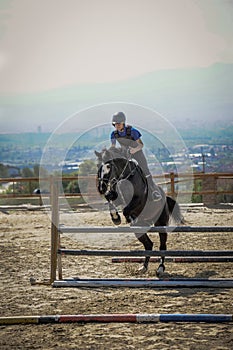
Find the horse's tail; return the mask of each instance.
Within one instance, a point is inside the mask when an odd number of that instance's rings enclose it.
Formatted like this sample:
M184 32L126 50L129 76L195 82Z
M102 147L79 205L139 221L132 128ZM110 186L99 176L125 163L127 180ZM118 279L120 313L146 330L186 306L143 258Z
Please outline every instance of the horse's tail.
M180 207L178 203L172 198L168 196L167 197L167 203L169 212L174 220L177 224L185 224L185 221L183 215L182 215Z

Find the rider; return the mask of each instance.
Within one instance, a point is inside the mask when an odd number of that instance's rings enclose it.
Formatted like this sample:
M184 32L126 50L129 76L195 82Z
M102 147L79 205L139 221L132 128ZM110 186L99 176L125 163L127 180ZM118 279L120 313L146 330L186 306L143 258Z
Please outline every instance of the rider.
M112 125L116 128L111 134L111 142L113 147L117 146L115 145L117 140L123 148L129 149L130 154L137 162L143 171L147 179L148 186L149 192L149 198L154 201L158 201L162 198L159 190L157 185L153 181L153 179L147 164L147 161L143 152L142 149L144 145L141 139L141 134L138 130L131 126L125 124L126 120L125 114L122 112L116 112L112 117Z

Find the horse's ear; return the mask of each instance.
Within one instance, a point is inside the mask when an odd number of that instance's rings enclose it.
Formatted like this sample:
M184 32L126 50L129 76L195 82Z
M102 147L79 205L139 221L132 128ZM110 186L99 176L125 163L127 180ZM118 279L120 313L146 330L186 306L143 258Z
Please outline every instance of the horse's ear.
M98 159L102 159L102 154L99 152L95 151L95 155L96 155Z

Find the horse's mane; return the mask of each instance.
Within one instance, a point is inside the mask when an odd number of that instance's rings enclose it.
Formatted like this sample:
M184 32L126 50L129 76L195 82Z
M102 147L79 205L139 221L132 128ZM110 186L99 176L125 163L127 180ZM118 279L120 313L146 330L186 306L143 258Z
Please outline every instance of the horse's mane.
M114 159L118 158L122 158L127 159L127 155L126 150L125 150L122 148L115 147L111 147L107 149L106 148L102 150L102 158L104 162Z

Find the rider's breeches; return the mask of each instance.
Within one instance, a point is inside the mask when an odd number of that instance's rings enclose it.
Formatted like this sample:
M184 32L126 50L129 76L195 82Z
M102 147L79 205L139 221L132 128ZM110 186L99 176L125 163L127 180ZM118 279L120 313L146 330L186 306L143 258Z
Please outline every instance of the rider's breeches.
M132 155L132 156L138 163L147 179L148 184L149 188L153 190L157 190L157 186L154 182L151 174L147 164L147 161L143 152L144 151L139 151Z
M138 162L138 164L141 168L145 176L150 175L150 171L147 164L147 161L143 152L144 151L139 151L135 153L131 156Z

